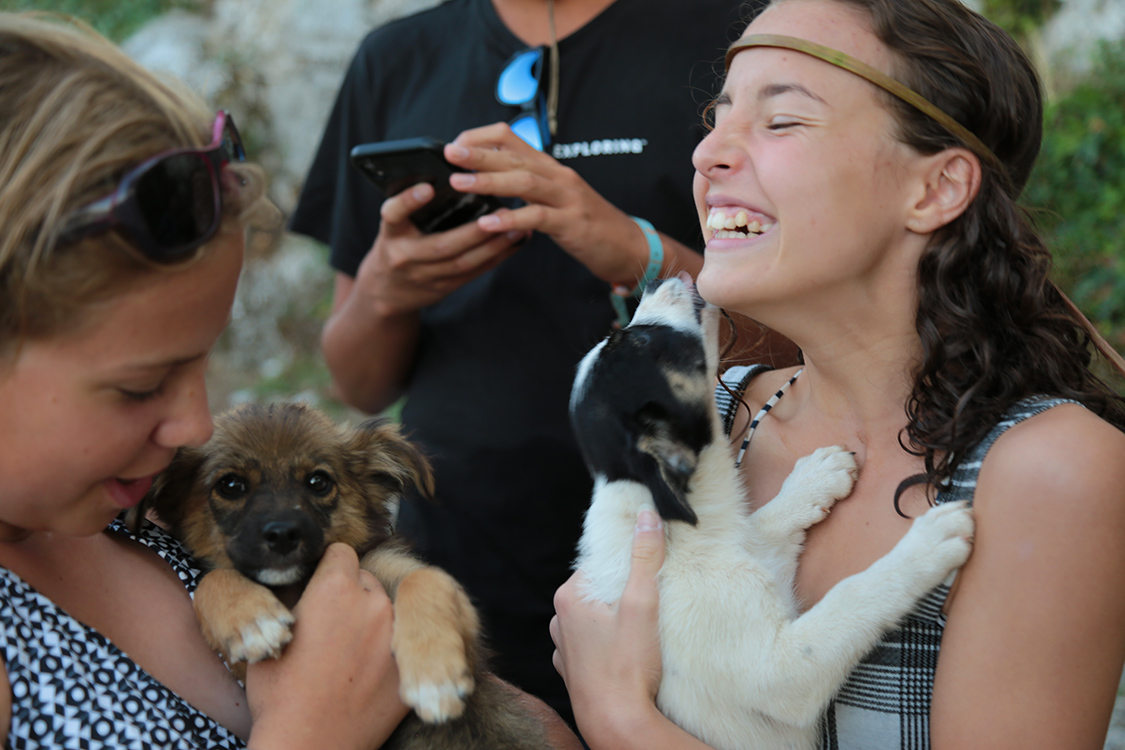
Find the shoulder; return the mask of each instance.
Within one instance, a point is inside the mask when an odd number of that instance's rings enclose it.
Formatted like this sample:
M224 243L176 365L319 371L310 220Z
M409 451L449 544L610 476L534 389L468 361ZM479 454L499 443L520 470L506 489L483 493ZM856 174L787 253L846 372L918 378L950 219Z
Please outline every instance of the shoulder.
M1057 511L1079 502L1088 508L1104 502L1106 511L1117 511L1125 517L1125 434L1083 407L1066 403L1048 409L1016 424L999 437L982 464L977 496L1005 511L1009 503L1016 504L1026 512L1030 503L1043 504Z
M1118 541L1125 536L1125 434L1077 404L1060 404L1016 424L999 437L982 462L974 502L978 544L984 559L992 559L1016 577L1034 573L1042 582L1062 572L1094 576L1096 570L1125 570L1125 552Z
M933 700L934 747L1101 747L1125 655L1125 547L1120 541L1125 535L1125 435L1079 405L1062 403L1015 424L998 438L981 465L973 509L976 524L973 550L951 593Z

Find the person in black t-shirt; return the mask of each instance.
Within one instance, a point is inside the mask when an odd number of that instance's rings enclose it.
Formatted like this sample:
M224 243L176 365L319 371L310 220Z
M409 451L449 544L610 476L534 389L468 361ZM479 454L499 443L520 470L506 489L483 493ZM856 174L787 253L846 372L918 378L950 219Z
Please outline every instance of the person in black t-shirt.
M438 502L404 501L399 526L427 559L456 575L480 607L501 676L545 700L572 721L564 685L552 665L549 629L554 591L568 576L592 484L569 428L566 406L575 368L582 355L611 329L616 317L611 288L633 289L651 264L659 276L700 269L700 231L691 195L691 152L703 134L702 112L713 91L723 52L761 4L727 0L553 0L557 83L545 63L541 83L555 102L557 126L543 153L524 143L505 125L522 110L496 101L496 77L516 52L552 42L550 0L451 0L435 8L383 26L363 40L347 73L292 221L292 230L328 243L337 277L333 310L323 332L322 346L337 389L345 400L365 412L379 412L406 395L401 421L436 464ZM442 234L422 235L407 217L434 194L422 185L388 200L347 162L350 149L360 143L417 136L447 140L446 158L478 173L454 183L459 189L519 199L522 203Z

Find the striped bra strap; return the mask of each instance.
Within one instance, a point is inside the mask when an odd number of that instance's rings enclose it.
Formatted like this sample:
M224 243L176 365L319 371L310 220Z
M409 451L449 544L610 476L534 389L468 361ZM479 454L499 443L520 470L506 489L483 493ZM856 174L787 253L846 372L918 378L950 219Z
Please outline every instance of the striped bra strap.
M796 380L803 371L801 368L768 400L751 421L745 437L740 447L735 464L735 468L739 468L755 431L760 422L769 412Z

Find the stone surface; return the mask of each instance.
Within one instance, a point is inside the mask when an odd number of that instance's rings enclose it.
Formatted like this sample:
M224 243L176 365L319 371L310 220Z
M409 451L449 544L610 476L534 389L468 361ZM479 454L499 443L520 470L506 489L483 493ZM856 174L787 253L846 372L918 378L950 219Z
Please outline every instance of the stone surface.
M175 10L151 22L123 43L124 50L147 68L181 78L217 108L230 109L242 131L252 159L262 165L270 178L269 195L286 214L292 211L340 82L357 44L366 33L389 20L436 4L435 0L214 0L206 16ZM283 234L266 255L248 259L229 327L211 362L212 405L216 410L249 398L300 397L343 410L327 393L328 378L319 356L318 333L331 294L332 276L323 249L302 238Z

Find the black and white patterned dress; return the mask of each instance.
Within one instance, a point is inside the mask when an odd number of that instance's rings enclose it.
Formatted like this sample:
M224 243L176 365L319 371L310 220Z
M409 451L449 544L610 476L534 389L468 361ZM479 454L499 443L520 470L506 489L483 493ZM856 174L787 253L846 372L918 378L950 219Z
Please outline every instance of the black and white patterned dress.
M230 749L246 747L235 735L189 704L142 669L102 635L74 619L12 572L0 567L0 622L3 660L11 687L12 711L7 748L53 748L149 750L159 748L194 749L203 748ZM138 536L130 535L118 521L109 528L148 545L172 566L191 594L201 574L186 551L160 528L148 523Z
M926 750L930 747L929 721L934 679L945 621L942 610L951 585L943 584L927 595L897 629L888 633L853 671L829 707L824 720L820 744L821 750ZM971 450L954 475L951 489L936 496L936 503L964 500L973 501L978 476L983 459L996 440L1013 425L1062 403L1077 403L1064 399L1034 397L1016 403L982 441ZM716 400L728 435L732 427L741 396L754 376L769 368L761 365L732 367L723 374L723 381L733 394L722 387L716 388Z

